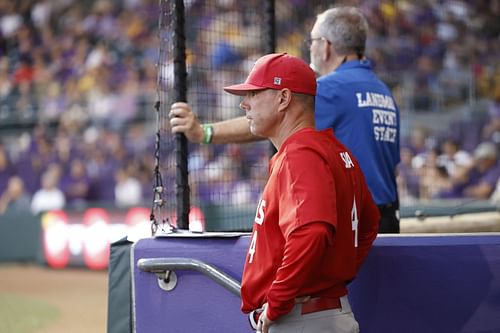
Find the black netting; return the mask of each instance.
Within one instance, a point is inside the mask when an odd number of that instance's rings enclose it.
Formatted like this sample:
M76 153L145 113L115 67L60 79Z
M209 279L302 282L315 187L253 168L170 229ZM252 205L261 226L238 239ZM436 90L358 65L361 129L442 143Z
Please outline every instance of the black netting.
M263 34L266 30L263 24L264 15L254 10L256 2L232 3L206 1L186 3L185 16L187 83L187 100L202 123L208 123L243 115L238 107L239 98L223 92L222 86L244 80L255 59L262 55L265 48ZM238 145L201 145L189 144L188 167L191 206L200 208L204 216L207 230L245 230L251 226L254 209L266 178L266 169L270 154L270 144L266 141L257 143ZM171 18L173 1L163 1L162 6L162 17L167 18L170 25L162 25L159 65L162 107L160 113L162 129L161 172L165 181L167 202L179 205L172 189L179 188L175 180L176 161L175 154L175 137L169 133L168 123L163 121L167 116L175 89L172 60L174 56L173 42L171 38L175 29L171 25L175 20Z
M185 1L185 35L176 37L175 0L162 0L160 4L160 31L159 92L161 103L160 117L161 147L161 173L165 186L165 196L171 219L175 220L174 213L182 203L176 191L183 189L175 175L179 170L175 139L168 127L167 115L178 87L174 70L175 49L175 38L185 37L185 60L187 72L187 101L202 123L209 123L244 115L239 108L240 97L223 92L223 86L244 81L256 59L271 51L286 52L308 59L309 51L303 40L308 37L317 14L335 3L328 1L279 1L263 0L241 1ZM200 209L205 220L206 230L211 231L250 230L253 222L254 212L267 177L267 165L273 150L269 141L245 144L209 145L188 144L188 162L190 205ZM197 220L196 209L192 210L191 220Z
M223 92L222 86L243 81L257 58L272 51L290 53L309 61L309 51L303 40L308 37L317 14L334 5L345 4L358 6L366 16L370 27L366 55L374 64L376 73L389 85L402 111L401 141L403 149L414 149L413 135L423 121L430 131L440 132L455 114L446 114L446 103L457 105L475 104L475 84L480 88L484 82L474 82L472 66L461 67L462 63L474 63L459 51L465 48L453 42L456 38L448 28L461 26L458 22L448 23L448 16L461 20L462 15L447 7L448 2L438 5L421 5L409 6L399 2L358 1L254 0L246 1L224 0L185 1L185 31L187 78L187 100L202 123L209 123L244 115L238 107L240 98ZM188 164L191 206L200 208L204 216L207 230L248 230L251 226L256 205L267 176L267 165L271 152L271 144L267 141L249 144L209 145L189 144ZM161 170L165 183L167 200L173 212L179 204L177 197L175 139L169 132L166 115L173 101L174 83L173 57L174 51L171 7L175 0L160 1L165 24L161 32L159 72L162 98L161 111L161 131L162 135ZM433 173L429 172L432 188L424 188L405 173L405 168L414 169L413 165L401 165L398 183L402 204L419 199L432 199L441 188L434 188ZM456 139L470 152L480 141L466 134ZM469 134L480 132L472 129ZM448 97L455 94L454 100Z

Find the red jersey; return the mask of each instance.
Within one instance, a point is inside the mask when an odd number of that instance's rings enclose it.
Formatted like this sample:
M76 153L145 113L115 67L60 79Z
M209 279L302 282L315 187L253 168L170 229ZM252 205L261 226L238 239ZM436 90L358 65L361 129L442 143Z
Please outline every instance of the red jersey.
M273 320L291 311L296 297L311 296L341 297L347 294L346 284L354 279L361 263L366 256L377 234L379 219L379 211L372 199L359 166L352 153L335 138L332 129L321 131L306 127L287 138L269 164L269 177L256 212L251 240L245 263L241 286L242 310L248 312L261 307L264 303L268 303L268 319Z

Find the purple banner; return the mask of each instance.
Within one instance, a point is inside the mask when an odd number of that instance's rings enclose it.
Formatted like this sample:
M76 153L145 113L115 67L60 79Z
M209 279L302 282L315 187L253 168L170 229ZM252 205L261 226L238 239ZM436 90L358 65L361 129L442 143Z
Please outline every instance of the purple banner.
M443 333L490 332L500 332L500 234L480 235L469 235L403 236L379 236L357 279L350 286L350 298L354 312L363 333L437 332ZM174 258L179 257L196 259L216 267L240 282L249 237L221 238L199 238L167 238L142 240L135 244L132 255L135 325L137 333L192 333L251 332L245 315L240 312L240 299L199 272L190 270L177 270L177 286L171 291L165 291L160 288L155 274L142 271L137 268L137 261L142 258Z

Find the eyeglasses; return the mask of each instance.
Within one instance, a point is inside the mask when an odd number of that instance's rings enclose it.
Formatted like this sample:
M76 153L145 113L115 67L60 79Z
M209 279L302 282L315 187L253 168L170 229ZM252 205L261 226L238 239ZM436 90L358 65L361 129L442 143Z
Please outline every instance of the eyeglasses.
M304 41L305 44L309 47L311 47L312 43L317 40L321 40L325 41L329 44L331 44L331 42L327 39L324 37L318 37L316 38L306 38Z

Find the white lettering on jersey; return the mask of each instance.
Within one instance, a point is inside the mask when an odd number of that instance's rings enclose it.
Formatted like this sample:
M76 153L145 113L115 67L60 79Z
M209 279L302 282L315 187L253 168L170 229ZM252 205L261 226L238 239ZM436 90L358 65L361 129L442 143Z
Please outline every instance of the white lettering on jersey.
M384 95L379 93L369 92L363 93L356 93L358 103L358 107L377 107L391 110L395 111L396 109L394 101L391 95Z
M394 143L396 142L397 133L397 129L395 128L388 127L384 126L375 126L374 129L374 135L376 140L378 141L382 141Z
M372 109L372 121L374 125L374 134L375 140L379 141L395 143L397 138L397 116L396 112L376 109Z
M373 133L376 141L395 143L397 138L397 132L398 120L396 111L397 111L396 105L392 96L373 92L358 92L356 94L357 104L359 108L372 108L372 122L374 126L374 131Z
M252 263L254 255L256 250L257 234L257 230L255 230L252 237L248 252L249 256L249 263Z
M258 205L254 222L260 225L262 225L263 221L264 221L265 215L264 209L266 205L266 201L262 199L261 199Z
M354 167L354 165L351 158L348 153L349 152L341 152L340 155L345 164L345 166L347 169L353 167Z
M352 211L351 211L352 231L354 231L354 247L358 247L358 224L359 220L358 219L358 215L357 210L355 197L354 196Z
M381 110L377 109L373 109L372 111L373 117L372 115L373 124L378 124L390 126L396 126L397 124L397 119L396 112L390 111Z

